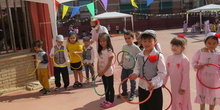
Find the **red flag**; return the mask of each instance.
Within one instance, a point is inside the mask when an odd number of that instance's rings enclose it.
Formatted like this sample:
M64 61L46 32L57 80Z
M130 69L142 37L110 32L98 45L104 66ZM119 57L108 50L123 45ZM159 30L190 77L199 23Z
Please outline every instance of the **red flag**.
M56 0L56 11L58 11L58 8L60 3Z

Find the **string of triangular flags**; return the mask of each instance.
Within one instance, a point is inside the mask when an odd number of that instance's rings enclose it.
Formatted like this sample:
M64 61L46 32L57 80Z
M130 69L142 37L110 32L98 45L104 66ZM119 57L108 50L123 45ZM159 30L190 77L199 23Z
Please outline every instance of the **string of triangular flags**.
M87 7L89 11L92 16L95 16L95 10L94 3L98 1L101 1L99 0L96 0L91 3L85 5L79 6L68 6L60 3L56 0L55 3L56 1L56 10L58 10L59 5L62 5L62 19L64 18L67 13L70 7L71 9L72 7L72 12L70 18L74 16L79 12L80 8L81 7L87 6L85 7ZM107 11L108 0L101 0L102 1L102 4L100 5L104 5L103 8ZM133 6L135 7L138 8L137 3L136 5L135 0L131 0L132 7ZM147 6L148 6L155 0L147 0Z
M136 15L141 16L146 16L151 17L155 16L153 17L162 16L171 16L186 15L187 13L187 12L179 13L165 14L149 14L141 13L129 12L128 14ZM84 19L80 19L72 18L62 21L63 22L59 22L59 24L64 24L70 22L68 21L73 21L74 20L76 22L85 22L90 21L90 17ZM218 10L212 10L214 11L206 12L202 12L202 15L208 15L206 16L212 15L216 15L216 12L218 12L217 15L220 11ZM199 16L199 12L195 12L191 13L188 13L190 15L195 16Z

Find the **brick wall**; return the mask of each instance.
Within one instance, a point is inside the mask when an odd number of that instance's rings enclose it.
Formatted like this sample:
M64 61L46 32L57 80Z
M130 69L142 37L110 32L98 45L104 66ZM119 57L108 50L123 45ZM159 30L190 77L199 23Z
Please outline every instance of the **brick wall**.
M29 73L31 73L30 71L33 71L35 67L34 63L29 64L33 60L33 56L31 56L35 54L31 53L24 53L22 54L15 54L11 56L12 55L7 55L7 56L2 58L2 55L0 58L0 92L11 91L7 89L9 89L13 90L14 89L19 89L23 88L24 84L28 82L36 80L36 75L34 74L30 76L26 75L26 69L28 66L30 64Z

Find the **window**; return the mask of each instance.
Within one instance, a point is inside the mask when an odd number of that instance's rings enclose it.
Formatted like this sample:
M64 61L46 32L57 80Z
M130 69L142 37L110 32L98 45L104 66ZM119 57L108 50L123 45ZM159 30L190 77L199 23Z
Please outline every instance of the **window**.
M17 52L27 50L31 49L30 48L30 37L28 37L27 23L25 9L25 5L23 1L10 1L9 5L7 7L6 2L7 4L8 0L5 0L4 3L1 3L0 6L0 55L5 54ZM2 2L4 1L0 1Z

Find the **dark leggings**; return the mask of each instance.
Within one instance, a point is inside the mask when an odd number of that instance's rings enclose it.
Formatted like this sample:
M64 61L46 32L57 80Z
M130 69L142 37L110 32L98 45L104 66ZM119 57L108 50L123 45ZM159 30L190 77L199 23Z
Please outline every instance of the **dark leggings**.
M64 83L64 86L65 88L69 86L69 75L67 67L62 68L58 67L54 67L54 69L55 83L56 87L60 87L61 85L60 81L61 77L60 79L60 74L62 74L62 78Z
M160 88L154 89L152 95L149 100L139 105L140 110L162 110L163 100L162 90L161 87ZM139 93L139 101L141 101L145 100L148 96L150 92L143 89L139 87L138 89Z
M106 91L105 97L107 102L108 101L112 103L114 102L115 91L114 90L113 75L111 76L105 77L107 76L103 75L102 78L104 86L104 90Z

